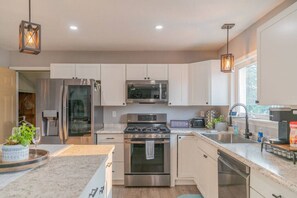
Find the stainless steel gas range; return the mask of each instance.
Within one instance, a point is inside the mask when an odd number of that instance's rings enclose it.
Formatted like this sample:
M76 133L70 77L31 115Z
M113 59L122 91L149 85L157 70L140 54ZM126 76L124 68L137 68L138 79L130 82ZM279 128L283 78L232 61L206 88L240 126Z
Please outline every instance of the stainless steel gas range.
M124 165L125 177L125 186L170 186L170 131L166 125L167 119L167 114L127 114L127 127L124 132L125 143L124 158L125 161Z

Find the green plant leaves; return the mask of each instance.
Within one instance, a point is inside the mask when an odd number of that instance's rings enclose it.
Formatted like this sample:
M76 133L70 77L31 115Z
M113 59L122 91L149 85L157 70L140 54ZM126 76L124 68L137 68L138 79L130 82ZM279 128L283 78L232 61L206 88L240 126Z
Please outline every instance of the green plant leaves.
M6 145L15 145L20 144L24 146L27 146L31 143L33 138L35 134L36 128L33 126L29 126L25 124L27 123L23 123L22 125L16 128L15 128L14 132L6 141Z

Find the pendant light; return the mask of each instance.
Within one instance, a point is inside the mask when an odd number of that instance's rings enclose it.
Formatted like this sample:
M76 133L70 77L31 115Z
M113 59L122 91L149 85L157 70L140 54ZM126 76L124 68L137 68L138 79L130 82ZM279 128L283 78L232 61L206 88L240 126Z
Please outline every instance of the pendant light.
M34 23L31 22L31 0L29 0L29 21L21 21L20 25L19 26L19 51L23 53L32 54L38 55L41 51L41 25Z
M233 28L236 25L234 24L225 24L220 28L225 29L227 29L227 53L222 55L221 56L221 72L229 73L234 72L234 57L232 53L229 53L229 29Z

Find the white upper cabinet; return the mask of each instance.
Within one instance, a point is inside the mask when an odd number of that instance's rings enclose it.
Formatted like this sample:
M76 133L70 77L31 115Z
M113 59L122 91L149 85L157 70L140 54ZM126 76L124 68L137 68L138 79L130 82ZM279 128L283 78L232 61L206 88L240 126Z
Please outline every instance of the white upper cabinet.
M55 79L70 79L74 78L91 79L100 80L100 64L51 64L50 67L50 78Z
M76 64L76 77L78 78L87 79L91 79L100 80L100 64Z
M147 78L147 64L127 64L126 66L126 70L127 80L146 80Z
M296 73L297 75L297 60L296 56L297 46L297 28L296 24L297 18L297 3L295 3L289 7L267 22L258 28L257 47L258 73L258 100L261 105L297 105L297 92L295 91L297 82Z
M179 106L188 105L189 103L189 92L188 94L189 86L189 76L188 78L189 70L189 65L187 64L170 64L168 69L169 71L168 79L169 81L169 103L168 101L169 106Z
M189 79L190 83L189 87L190 105L228 105L229 101L229 96L228 98L229 91L228 86L229 88L229 74L224 73L220 71L220 62L217 60L211 60L209 61L205 61L201 62L193 63L189 65Z
M147 75L148 79L151 80L168 80L168 64L148 64Z
M50 78L55 79L71 79L75 77L76 77L76 71L75 64L51 64L50 67Z
M125 89L126 73L125 64L102 64L101 67L101 96L102 106L124 106L126 105L125 98Z
M126 68L127 74L127 80L168 80L168 65L166 64L127 64Z

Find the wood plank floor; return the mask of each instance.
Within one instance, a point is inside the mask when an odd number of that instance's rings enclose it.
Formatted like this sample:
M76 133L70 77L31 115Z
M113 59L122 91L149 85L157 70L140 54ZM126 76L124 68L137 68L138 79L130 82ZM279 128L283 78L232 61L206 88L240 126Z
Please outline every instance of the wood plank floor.
M113 194L112 198L175 198L180 195L185 194L200 194L200 193L196 186L177 186L172 188L168 187L161 187L153 188L149 187L145 188L137 187L129 187L125 188L124 186L113 186L113 190L112 194Z

